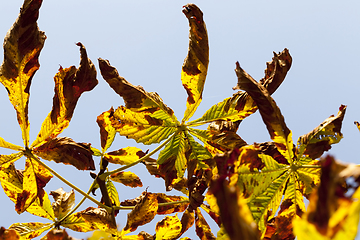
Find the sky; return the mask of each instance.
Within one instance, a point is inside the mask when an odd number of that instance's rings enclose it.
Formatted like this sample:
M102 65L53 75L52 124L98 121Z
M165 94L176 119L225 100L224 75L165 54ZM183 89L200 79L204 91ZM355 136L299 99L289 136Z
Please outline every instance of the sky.
M241 67L258 81L263 77L267 61L272 60L273 52L280 52L287 47L294 60L285 80L276 92L272 95L285 118L285 122L292 131L294 143L299 136L309 132L332 114L336 115L341 104L348 105L342 127L343 139L328 152L343 162L360 163L357 152L360 142L360 133L352 122L360 120L359 94L360 40L360 2L355 0L341 1L326 0L312 1L308 0L298 1L267 1L263 0L245 1L228 0L224 1L212 1L201 0L193 2L203 11L209 37L210 55L209 69L203 95L203 100L192 119L200 118L211 106L236 93L231 89L238 83L234 70L236 61L240 62ZM74 44L81 41L87 49L88 55L97 68L99 84L93 91L84 93L79 101L70 125L60 136L68 136L79 142L91 143L95 147L100 149L99 129L95 118L112 107L116 108L124 103L122 98L114 92L102 78L97 63L99 57L109 60L122 76L135 85L142 85L147 92L157 92L168 106L174 110L176 116L181 119L185 110L187 96L180 79L181 67L188 50L188 22L182 11L182 6L189 2L157 0L150 1L88 0L45 1L41 8L38 23L41 30L45 32L47 39L40 56L40 67L32 81L29 107L30 141L35 140L44 119L51 110L54 85L53 78L60 66L64 68L79 64L79 47ZM10 143L22 145L21 132L16 120L16 116L4 87L0 86L0 136ZM248 143L269 141L270 137L258 112L241 122L238 134ZM140 176L144 184L142 188L132 189L117 185L121 199L136 198L147 188L152 192L165 192L164 181L149 177L143 165L130 169ZM2 214L0 225L7 227L16 222L42 221L42 219L25 213L19 216L14 210L14 204L0 191ZM16 19L23 0L0 1L0 36L3 38ZM88 172L80 172L71 166L46 162L51 167L82 189L86 191L92 182ZM129 146L136 146L145 151L157 147L142 145L118 135L110 151ZM48 192L62 187L69 192L69 187L54 178L46 188ZM126 210L117 217L121 227L126 225ZM140 229L154 234L154 223ZM185 236L197 239L194 230L189 230ZM24 169L24 161L18 161L16 166ZM6 149L0 149L0 154L10 154ZM84 208L93 204L85 201ZM73 237L80 237L76 233L70 232ZM0 62L4 54L0 52ZM79 202L81 196L75 195ZM94 159L97 165L100 159ZM179 194L175 191L168 194Z

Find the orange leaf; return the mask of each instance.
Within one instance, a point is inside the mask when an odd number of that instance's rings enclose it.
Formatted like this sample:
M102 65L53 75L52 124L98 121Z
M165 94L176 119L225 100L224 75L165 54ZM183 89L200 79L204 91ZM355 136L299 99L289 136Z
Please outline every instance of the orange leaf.
M65 164L69 164L74 166L80 170L95 170L94 162L92 158L92 152L89 144L82 143L78 143L74 142L71 138L63 137L59 137L50 140L38 147L33 150L34 154L35 154L46 160L52 160L59 163L60 162Z
M64 130L68 126L74 112L78 100L83 92L92 90L97 85L98 81L96 78L96 69L90 59L88 59L85 47L80 42L76 44L81 47L80 48L81 59L79 69L74 66L64 69L60 66L59 72L54 76L55 84L55 94L53 100L53 108L42 124L41 129L36 140L32 143L32 147L36 147L38 146L49 137L54 138Z
M20 239L20 237L19 233L12 229L9 230L4 228L5 227L1 227L0 230L0 240L15 240Z
M17 20L7 34L4 40L4 60L0 70L0 82L4 85L8 92L10 101L16 110L18 121L22 131L22 135L25 146L28 146L29 140L28 102L29 104L30 87L31 81L35 73L39 68L38 58L46 37L44 32L40 31L37 25L37 21L42 1L40 0L30 0L24 2Z

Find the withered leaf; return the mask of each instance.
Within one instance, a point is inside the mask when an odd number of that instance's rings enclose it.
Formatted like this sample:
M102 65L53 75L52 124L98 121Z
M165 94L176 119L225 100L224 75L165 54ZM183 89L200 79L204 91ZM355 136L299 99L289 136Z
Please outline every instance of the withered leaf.
M103 77L115 91L117 93L124 98L125 106L120 106L114 113L115 120L113 125L120 134L120 135L135 139L137 142L141 142L145 144L157 143L165 139L170 135L175 132L178 122L172 110L164 104L160 96L156 93L146 91L140 86L135 86L130 83L120 76L118 72L107 60L99 59L99 66Z
M185 59L182 69L181 78L183 86L188 94L186 109L182 122L184 122L191 118L202 100L202 94L206 78L209 60L209 49L207 32L202 11L194 4L188 4L184 6L183 12L188 19L190 28L189 33L189 48L187 57Z
M92 152L89 144L83 143L77 143L70 138L66 137L59 137L51 139L38 147L33 149L33 152L37 155L46 160L58 162L75 166L78 170L95 170L94 162L92 156Z
M47 233L46 236L46 240L79 240L77 239L72 237L68 235L68 234L65 229L53 229Z
M156 194L151 193L147 192L143 192L138 202L135 207L128 215L126 226L124 227L123 232L124 234L135 231L137 227L145 224L151 222L157 213L158 207L158 202Z
M50 192L50 195L54 198L54 202L52 205L54 212L55 216L57 219L61 219L74 207L75 203L75 194L73 189L69 192L65 192L62 187L58 189Z
M100 128L100 135L102 151L105 152L111 145L114 140L115 136L116 130L112 125L114 110L112 107L111 109L103 113L97 117L97 122Z
M216 239L216 238L211 231L211 229L210 227L203 216L199 208L198 207L195 211L195 224L197 236L202 240ZM244 239L246 239L245 237Z
M29 223L18 223L12 224L9 228L9 229L14 230L19 233L19 234L21 237L21 239L31 239L41 235L44 231L49 230L54 225L51 223L31 222Z
M15 240L20 239L20 236L18 232L12 229L9 230L4 228L5 227L1 227L0 230L0 240Z
M113 181L118 182L130 187L142 187L143 185L139 177L135 174L129 171L127 172L120 171L120 172L115 173L110 175L110 179Z
M80 42L76 44L80 47L81 59L79 69L74 66L64 69L60 66L59 72L54 76L55 86L55 94L53 98L53 106L51 111L44 121L36 140L32 143L32 147L37 147L50 137L50 138L54 138L60 134L65 128L67 128L72 117L77 103L82 93L86 91L90 91L97 85L98 81L96 78L96 70L94 65L88 57L85 47Z
M126 147L118 150L106 153L102 157L107 161L111 163L124 165L128 165L133 163L138 160L142 157L146 155L145 154L141 149L134 147Z
M85 221L94 225L99 229L105 231L110 231L108 232L116 231L116 224L114 219L112 215L108 213L105 209L101 208L97 208L89 207L85 210L80 212L81 217L85 219Z
M37 25L37 21L39 14L39 10L43 0L26 0L21 8L20 13L16 21L8 32L4 40L4 59L0 69L0 82L4 85L8 92L10 101L16 110L17 115L17 119L22 131L22 136L24 141L24 145L28 147L29 141L29 132L28 107L31 81L35 73L39 68L39 63L38 58L43 47L46 37L44 32L40 31Z
M331 116L323 122L317 127L309 133L298 138L298 143L299 155L303 154L313 159L321 157L324 151L328 151L331 147L331 145L339 142L342 138L342 134L340 131L342 126L342 122L346 111L346 105L341 105L338 112L337 116Z
M156 234L156 240L169 239L174 239L180 234L182 225L177 215L173 216L166 216L164 219L157 223L155 228Z

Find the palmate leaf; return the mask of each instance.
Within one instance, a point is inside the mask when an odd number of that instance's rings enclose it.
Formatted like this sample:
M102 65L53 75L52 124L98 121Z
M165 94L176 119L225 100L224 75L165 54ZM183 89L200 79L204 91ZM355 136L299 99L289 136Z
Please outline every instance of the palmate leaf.
M42 1L40 0L26 0L21 8L19 16L14 24L7 34L4 40L4 60L0 69L0 82L4 85L8 92L10 101L16 110L17 115L17 119L22 131L22 136L25 146L28 146L29 142L29 132L28 107L31 81L35 73L39 68L38 58L46 37L44 32L40 31L37 25L37 21Z
M189 120L196 110L202 99L202 94L206 78L209 60L209 49L207 32L202 11L194 4L188 4L184 6L183 12L188 19L190 28L189 33L189 48L187 57L185 59L182 69L181 77L182 83L188 95L185 113L182 122Z
M23 175L21 171L15 169L14 165L10 164L9 166L0 168L0 181L6 195L15 203L17 203L18 197L20 195L23 193ZM55 218L51 203L46 192L41 189L39 193L33 202L26 210L28 212L32 214L52 220L56 219ZM40 178L37 180L39 183L43 182L47 182L45 177L45 181Z
M51 223L44 223L36 222L32 222L30 223L18 223L12 224L9 228L10 230L14 230L18 232L22 240L23 239L31 239L36 237L42 234L44 231L48 230L53 227L53 224Z
M239 86L246 90L256 103L265 124L274 143L266 143L243 148L239 158L239 162L237 170L239 178L238 182L244 194L248 201L249 206L255 220L258 224L261 231L264 235L267 222L270 218L274 217L277 210L280 206L279 217L283 216L291 219L305 211L305 206L302 197L308 195L319 181L320 170L318 165L318 161L313 159L321 155L324 151L329 149L331 144L336 143L340 140L342 135L340 132L342 120L345 112L346 106L340 106L340 111L337 117L331 117L318 127L308 134L300 138L297 150L292 143L291 132L287 127L279 109L267 90L260 84L254 80L237 64L236 72L239 78ZM290 221L290 225L285 228L292 228ZM258 186L254 188L250 186Z
M257 110L257 106L254 102L252 98L247 94L249 93L239 91L232 96L213 106L200 118L193 121L189 122L190 125L198 125L203 124L208 122L219 121L229 121L234 122L242 120L253 113ZM261 84L267 89L270 94L274 93L283 81L292 64L292 59L289 53L288 49L284 49L281 53L278 54L274 53L274 56L271 62L267 62L267 67L265 71L265 76L260 80L260 84ZM239 89L238 86L233 89Z
M41 129L36 140L32 143L32 147L38 147L46 141L49 137L54 138L60 134L69 124L74 112L78 100L83 92L92 90L97 85L98 81L96 78L96 71L95 67L91 61L87 56L86 48L80 42L76 44L80 47L80 52L81 56L79 69L74 66L64 69L60 66L59 72L54 76L55 86L55 94L53 98L53 105L52 110L48 115L42 124Z
M317 190L310 195L308 208L305 214L299 219L294 219L294 231L298 240L309 239L321 240L330 239L355 239L359 222L360 204L359 198L360 194L359 182L360 170L359 166L353 164L347 165L335 161L333 157L327 156L321 160L322 171L320 184ZM349 179L353 179L353 183L350 183Z
M115 91L117 93L124 98L125 106L121 106L115 111L114 116L115 119L113 125L119 133L119 134L143 143L148 144L157 143L167 138L171 134L175 132L177 128L178 122L172 110L164 104L162 100L157 93L150 92L146 92L142 87L133 85L120 76L115 68L111 66L107 60L99 59L99 66L103 77Z

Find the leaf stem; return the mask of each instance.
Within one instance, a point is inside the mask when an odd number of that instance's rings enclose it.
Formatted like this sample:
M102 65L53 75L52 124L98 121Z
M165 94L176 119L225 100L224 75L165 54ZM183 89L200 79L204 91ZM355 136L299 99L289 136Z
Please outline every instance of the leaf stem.
M319 165L302 165L298 166L298 168L321 168L321 166Z
M103 173L99 176L100 179L105 180L106 177L110 175L124 170L138 164L139 163L148 158L157 152L169 142L171 141L174 136L178 133L178 131L174 133L165 141L152 151L144 156L138 160L132 163L117 169L115 169L115 170Z
M79 188L74 185L64 178L59 174L55 171L45 164L31 153L27 152L26 155L31 157L32 159L36 161L45 168L62 181L69 186L74 189L82 195L90 200L99 206L106 209L107 211L111 211L111 208L103 204L92 197Z

